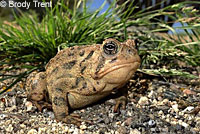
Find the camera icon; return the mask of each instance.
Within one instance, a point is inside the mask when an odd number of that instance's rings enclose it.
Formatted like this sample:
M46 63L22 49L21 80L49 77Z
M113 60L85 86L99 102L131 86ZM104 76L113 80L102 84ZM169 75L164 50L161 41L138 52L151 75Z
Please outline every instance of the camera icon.
M7 2L3 0L4 1L0 1L0 7L6 7L7 3Z

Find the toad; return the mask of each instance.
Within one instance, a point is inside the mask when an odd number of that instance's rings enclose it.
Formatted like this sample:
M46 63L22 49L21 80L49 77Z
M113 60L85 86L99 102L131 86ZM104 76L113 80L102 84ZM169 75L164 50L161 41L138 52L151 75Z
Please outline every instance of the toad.
M46 72L40 72L38 73L34 72L28 77L27 82L28 100L32 101L40 111L44 107L52 107L55 117L58 121L62 121L66 123L72 123L80 126L80 118L75 115L69 113L69 109L76 109L81 108L98 101L114 92L118 92L121 96L117 100L114 110L115 112L117 110L120 104L122 104L122 108L125 108L126 98L127 94L127 90L124 86L130 79L136 71L140 65L140 58L135 48L135 44L134 40L128 40L122 43L114 39L107 39L101 44L90 45L84 46L75 46L67 48L58 52L56 56L49 61L45 68Z

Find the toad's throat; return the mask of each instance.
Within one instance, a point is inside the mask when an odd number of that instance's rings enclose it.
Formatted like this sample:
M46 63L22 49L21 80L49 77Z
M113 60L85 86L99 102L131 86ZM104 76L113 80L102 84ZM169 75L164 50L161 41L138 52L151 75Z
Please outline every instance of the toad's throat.
M107 69L102 70L95 74L96 75L92 78L97 79L99 79L106 75L107 74L116 70L118 70L118 69L127 67L133 69L138 68L140 63L138 62L131 62L123 64L122 64L111 67Z

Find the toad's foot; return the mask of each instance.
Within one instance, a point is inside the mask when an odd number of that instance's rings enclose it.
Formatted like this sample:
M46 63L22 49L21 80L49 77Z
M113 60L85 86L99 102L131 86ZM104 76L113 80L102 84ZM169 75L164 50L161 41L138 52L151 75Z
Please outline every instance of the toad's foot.
M126 109L127 97L123 96L118 97L120 98L115 99L116 103L114 108L114 112L117 112L120 106L121 106L124 111L125 107Z
M41 113L44 108L51 109L52 109L52 105L44 101L32 101L32 102L37 108Z

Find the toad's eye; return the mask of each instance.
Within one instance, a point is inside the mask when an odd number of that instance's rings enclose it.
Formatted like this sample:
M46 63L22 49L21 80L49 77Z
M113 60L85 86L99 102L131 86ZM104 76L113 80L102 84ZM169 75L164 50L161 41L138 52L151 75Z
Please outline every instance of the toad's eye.
M112 55L117 53L118 47L116 43L114 42L107 42L109 43L105 43L103 47L104 52L109 55Z

